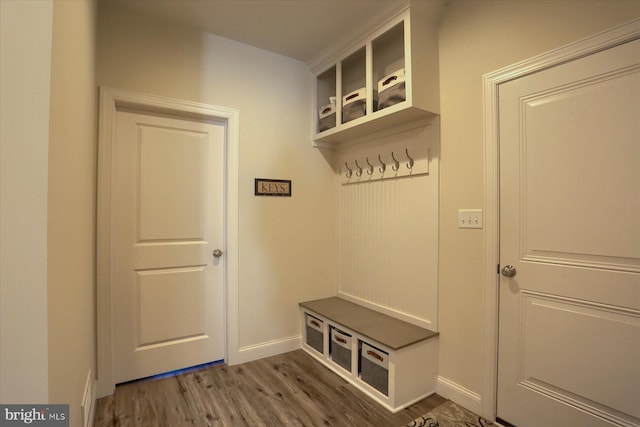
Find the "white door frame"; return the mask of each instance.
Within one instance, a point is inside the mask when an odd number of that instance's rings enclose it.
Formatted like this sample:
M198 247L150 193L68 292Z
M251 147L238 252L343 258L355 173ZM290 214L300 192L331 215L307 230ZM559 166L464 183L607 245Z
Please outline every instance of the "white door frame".
M151 112L169 114L176 116L221 120L226 123L225 154L225 184L224 193L226 208L224 215L226 269L224 273L226 332L225 359L230 365L239 358L238 343L238 188L239 110L110 88L100 87L97 208L97 255L96 264L97 298L96 302L97 316L97 354L98 398L112 394L115 388L113 372L111 306L112 299L110 278L111 260L110 249L111 223L110 213L111 205L111 184L112 150L116 113L118 109L124 106Z
M485 198L484 202L485 228L484 255L484 311L482 365L482 416L493 421L496 416L497 395L498 323L498 293L499 279L498 272L500 240L499 231L499 124L498 91L501 84L581 57L589 55L640 37L640 20L634 20L617 27L496 71L483 76L484 88L484 135L485 173L484 180Z

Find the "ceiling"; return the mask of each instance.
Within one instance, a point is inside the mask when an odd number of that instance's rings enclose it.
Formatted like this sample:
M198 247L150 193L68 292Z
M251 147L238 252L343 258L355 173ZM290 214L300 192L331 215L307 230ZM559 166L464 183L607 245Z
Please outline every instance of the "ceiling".
M308 62L318 55L329 46L339 44L345 36L369 23L375 23L391 10L403 4L406 0L102 0L106 4L116 4L129 10L171 21L303 61ZM435 19L438 19L448 0L416 0L417 4Z

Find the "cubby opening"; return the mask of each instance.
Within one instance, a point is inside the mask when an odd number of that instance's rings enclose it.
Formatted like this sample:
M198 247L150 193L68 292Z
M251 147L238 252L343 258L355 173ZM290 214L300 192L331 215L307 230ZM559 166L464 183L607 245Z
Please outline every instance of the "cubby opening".
M316 124L316 132L327 130L335 127L338 119L338 106L341 104L337 98L336 69L335 65L324 72L317 76L316 83L316 110L318 114ZM333 111L328 111L333 104Z

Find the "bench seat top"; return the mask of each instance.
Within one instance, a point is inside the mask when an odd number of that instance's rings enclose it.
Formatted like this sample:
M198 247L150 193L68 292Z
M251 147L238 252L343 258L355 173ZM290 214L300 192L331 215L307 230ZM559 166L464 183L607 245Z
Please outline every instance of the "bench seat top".
M331 297L299 303L300 306L352 331L381 344L393 350L398 350L438 335L438 333L398 319L354 303L338 297Z

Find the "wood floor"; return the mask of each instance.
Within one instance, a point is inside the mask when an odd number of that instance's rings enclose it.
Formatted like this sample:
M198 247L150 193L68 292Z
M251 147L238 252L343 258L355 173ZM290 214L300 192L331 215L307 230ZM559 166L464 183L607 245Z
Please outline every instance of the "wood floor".
M117 426L156 426L161 427L202 426L331 426L400 427L443 403L445 399L437 395L433 395L395 414L391 413L312 358L302 350L292 352L234 366L222 364L168 378L139 381L118 386L114 395L100 399L97 404L94 427Z

